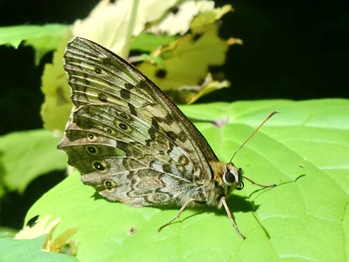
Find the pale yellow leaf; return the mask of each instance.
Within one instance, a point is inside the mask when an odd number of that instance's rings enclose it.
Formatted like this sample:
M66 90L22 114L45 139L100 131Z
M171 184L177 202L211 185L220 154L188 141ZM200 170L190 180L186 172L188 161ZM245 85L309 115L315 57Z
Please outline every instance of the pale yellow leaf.
M77 232L78 228L70 228L66 230L58 236L53 240L52 237L56 228L61 221L60 217L55 219L49 223L48 223L52 215L46 215L36 222L36 223L33 227L25 226L15 237L15 239L32 239L38 237L42 235L47 234L47 236L43 244L42 249L43 251L52 252L61 252L67 245L70 253L68 254L75 255L77 250L77 242L69 239Z
M195 17L191 23L190 26L191 31L195 33L201 33L205 31L205 27L210 24L214 23L220 19L226 14L229 12L233 11L233 9L231 5L225 5L225 6L202 12Z
M51 217L51 215L46 215L46 216L42 218L32 227L26 226L16 234L15 239L31 239L35 238L44 234L47 234L55 228L58 224L60 222L60 218L55 218L52 222L48 223Z
M41 89L45 96L44 102L41 108L41 116L44 122L44 128L54 131L63 131L67 120L69 116L72 105L70 101L70 89L68 85L67 78L63 68L63 56L67 43L73 35L69 32L61 41L61 42L54 53L52 64L46 64L44 70L42 78L42 84Z
M163 19L152 25L147 31L152 33L159 34L165 33L169 35L173 35L178 34L182 35L188 31L190 27L191 22L195 16L202 12L210 11L214 9L214 1L197 1L192 0L188 1L185 1L178 5L177 8L178 11L174 13L170 13Z
M123 57L128 56L129 48L129 43L132 37L136 36L142 32L147 24L160 18L178 1L174 0L163 1L155 0L119 0L112 3L108 0L103 0L95 7L87 18L83 20L77 20L74 25L74 35L80 36L91 40L98 43Z
M159 56L163 58L165 68L161 68L158 64L142 63L138 68L165 91L169 91L169 93L180 90L184 86L201 86L207 75L209 66L217 66L222 65L225 61L225 54L231 41L232 40L227 41L219 38L217 34L218 28L217 24L210 24L205 27L206 31L199 35L188 34L175 41L167 47L160 51Z

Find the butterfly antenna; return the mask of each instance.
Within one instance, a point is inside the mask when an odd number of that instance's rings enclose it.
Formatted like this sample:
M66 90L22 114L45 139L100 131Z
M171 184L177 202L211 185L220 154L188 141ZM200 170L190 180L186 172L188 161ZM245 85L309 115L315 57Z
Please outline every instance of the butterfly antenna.
M245 141L245 142L240 145L240 146L235 152L231 158L230 162L232 162L232 161L235 156L248 141L253 137L256 133L265 123L267 121L274 115L280 112L276 111L274 111L270 113L263 121L251 134Z

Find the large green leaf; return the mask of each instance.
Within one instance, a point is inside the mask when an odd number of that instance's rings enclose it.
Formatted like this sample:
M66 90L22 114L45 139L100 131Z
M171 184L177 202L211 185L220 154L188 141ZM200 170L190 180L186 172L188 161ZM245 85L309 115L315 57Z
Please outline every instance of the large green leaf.
M18 190L19 192L23 192L27 185L38 176L54 170L63 170L65 167L66 156L56 150L57 144L59 142L60 138L53 136L51 132L43 129L36 130L15 132L0 137L0 172L2 182L0 188L1 192L5 186L8 190Z
M44 261L48 262L52 261L57 262L74 262L78 260L75 257L57 253L50 252L46 252L42 251L42 247L44 240L45 242L46 235L45 235L32 239L18 239L0 238L0 244L1 248L0 253L0 261L13 262L23 261L30 262Z
M35 64L38 65L43 55L48 52L56 48L59 42L62 37L69 33L70 26L58 24L48 24L44 25L24 25L14 26L0 27L0 45L11 45L17 48L23 40L27 45L31 45L36 50L35 57Z
M83 185L79 180L79 176L75 173L43 196L28 212L26 221L36 215L44 216L51 213L53 218L60 217L62 220L55 233L59 234L68 228L79 227L78 233L71 238L78 240L79 244L77 257L82 261L184 261L290 261L347 261L349 256L349 212L348 206L349 178L348 166L349 144L349 101L342 99L329 99L296 102L283 100L208 104L182 107L185 113L193 119L222 161L228 161L236 149L271 111L279 109L280 113L269 120L235 157L234 163L244 169L246 176L260 183L277 183L277 187L263 190L245 181L245 189L235 193L229 198L228 203L241 231L248 237L243 241L236 233L224 211L206 207L186 210L177 221L158 234L157 229L177 214L178 209L133 208L121 203L112 203L96 196L94 189Z

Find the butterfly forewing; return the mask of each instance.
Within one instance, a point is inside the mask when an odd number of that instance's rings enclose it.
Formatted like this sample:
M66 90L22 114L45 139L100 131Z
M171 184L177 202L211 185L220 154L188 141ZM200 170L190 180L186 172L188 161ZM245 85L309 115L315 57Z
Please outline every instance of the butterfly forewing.
M160 89L130 64L106 49L86 39L75 37L68 45L64 58L69 84L72 89L73 109L59 148L67 152L70 164L77 168L82 174L82 181L94 187L106 198L123 202L133 206L164 205L180 205L187 198L193 197L189 193L197 188L197 184L212 179L212 171L209 162L218 160L206 141L193 125L166 96Z

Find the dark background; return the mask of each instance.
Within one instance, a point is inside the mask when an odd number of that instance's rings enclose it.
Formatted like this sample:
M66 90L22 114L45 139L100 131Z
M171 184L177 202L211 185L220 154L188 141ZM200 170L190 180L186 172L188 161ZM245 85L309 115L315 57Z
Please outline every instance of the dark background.
M349 1L337 1L271 0L267 1L253 0L237 0L233 1L216 1L217 5L231 3L237 12L224 16L221 32L224 37L240 37L244 42L243 46L235 45L230 48L224 70L227 77L232 83L231 88L218 91L199 101L202 102L222 100L227 101L281 98L298 100L331 97L348 97L349 54L347 38L349 31ZM44 64L51 61L52 53L47 54L38 67L34 67L34 49L22 45L18 50L5 46L0 46L0 135L13 131L41 128L42 124L39 112L43 97L40 90L40 79ZM0 0L0 26L55 23L71 24L76 19L85 17L98 1L94 0L72 1L15 0L9 1ZM21 195L13 193L1 200L0 224L16 227L20 227L26 210L46 189L45 185L49 187L61 179L61 175L40 177ZM38 188L44 188L41 193Z
M236 11L228 14L224 17L221 34L227 37L231 36L241 38L244 42L243 46L233 45L228 52L227 62L224 67L225 74L232 84L231 88L218 91L199 101L202 102L222 100L227 101L276 98L297 99L295 100L330 97L348 97L349 52L347 39L349 31L349 1L328 1L274 0L265 1L241 0L234 1L216 1L217 5L232 3ZM22 46L17 50L4 46L0 46L0 86L1 90L0 105L0 111L2 123L0 127L0 135L15 130L22 130L40 128L42 124L39 113L43 97L40 90L40 79L44 63L50 61L52 53L47 54L38 68L34 66L34 52L32 48ZM76 19L85 17L98 1L94 0L82 1L33 1L6 1L0 0L0 26L30 24L60 23L71 24Z

